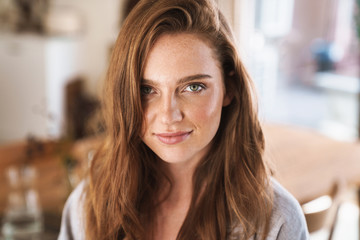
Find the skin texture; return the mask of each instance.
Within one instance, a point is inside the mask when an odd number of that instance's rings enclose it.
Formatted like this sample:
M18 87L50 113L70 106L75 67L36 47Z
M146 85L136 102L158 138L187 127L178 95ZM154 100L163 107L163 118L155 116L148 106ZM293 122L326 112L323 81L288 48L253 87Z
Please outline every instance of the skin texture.
M219 128L222 107L228 103L223 84L222 72L218 66L218 62L213 56L213 50L203 41L195 35L182 33L173 35L165 35L159 38L151 50L146 62L142 88L142 96L145 115L145 123L143 141L163 160L168 163L180 163L197 162L207 152L211 141Z
M142 138L145 144L163 160L164 166L172 179L173 185L169 196L159 207L156 212L155 239L175 239L188 210L190 204L192 189L192 175L197 163L209 150L212 141L219 127L222 107L228 105L230 101L225 92L223 81L222 72L219 66L218 60L214 58L213 50L195 34L180 33L180 34L163 35L156 41L147 58L141 89L145 120ZM165 184L164 189L168 188Z

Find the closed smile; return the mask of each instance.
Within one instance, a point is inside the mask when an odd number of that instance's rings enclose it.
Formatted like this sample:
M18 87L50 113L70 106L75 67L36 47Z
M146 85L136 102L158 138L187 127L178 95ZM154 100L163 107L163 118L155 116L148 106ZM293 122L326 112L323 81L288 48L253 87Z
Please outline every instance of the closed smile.
M179 143L185 140L189 137L192 132L193 131L179 131L179 132L161 133L155 134L155 135L159 140L160 141L165 144L171 145Z

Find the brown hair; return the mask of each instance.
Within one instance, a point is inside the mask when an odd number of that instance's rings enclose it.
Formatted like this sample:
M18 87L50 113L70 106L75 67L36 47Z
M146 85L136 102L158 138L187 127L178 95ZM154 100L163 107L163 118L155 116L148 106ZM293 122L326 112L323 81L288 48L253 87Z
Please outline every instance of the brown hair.
M92 163L86 194L85 210L87 239L145 239L145 228L155 206L155 195L158 191L160 181L165 178L170 181L158 166L159 159L140 139L143 119L140 90L140 86L146 58L155 41L163 34L182 33L196 34L209 43L222 66L226 91L233 96L231 104L223 108L219 130L213 140L213 146L210 151L201 161L195 171L193 178L193 196L188 213L178 234L177 239L230 239L236 231L243 240L255 235L264 240L268 232L272 206L272 199L269 184L269 175L262 157L264 146L264 137L257 116L252 93L252 83L238 55L231 30L220 12L211 0L143 0L134 8L125 21L114 48L105 84L105 118L107 122L108 139Z

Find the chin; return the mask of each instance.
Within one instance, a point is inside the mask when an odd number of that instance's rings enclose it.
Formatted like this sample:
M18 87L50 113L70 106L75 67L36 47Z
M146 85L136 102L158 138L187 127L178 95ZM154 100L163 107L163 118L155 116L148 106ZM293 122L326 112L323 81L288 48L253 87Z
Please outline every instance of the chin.
M172 153L167 153L157 154L161 160L167 163L176 163L187 162L188 159L189 161L189 157L181 154L177 154L174 152L170 152Z
M191 148L187 147L188 148L172 149L168 149L164 151L161 151L155 152L158 157L163 161L170 164L186 163L190 166L193 166L197 164L197 163L202 157L204 155L203 152L191 152Z

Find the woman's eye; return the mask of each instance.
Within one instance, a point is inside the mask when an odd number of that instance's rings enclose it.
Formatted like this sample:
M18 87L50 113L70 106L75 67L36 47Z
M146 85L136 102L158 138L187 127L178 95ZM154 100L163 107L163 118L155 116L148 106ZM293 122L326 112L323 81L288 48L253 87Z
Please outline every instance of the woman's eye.
M141 94L146 95L148 95L152 93L153 91L154 90L150 87L146 86L142 86L141 89Z
M205 88L202 84L192 84L188 85L185 89L185 91L194 92L199 92Z

